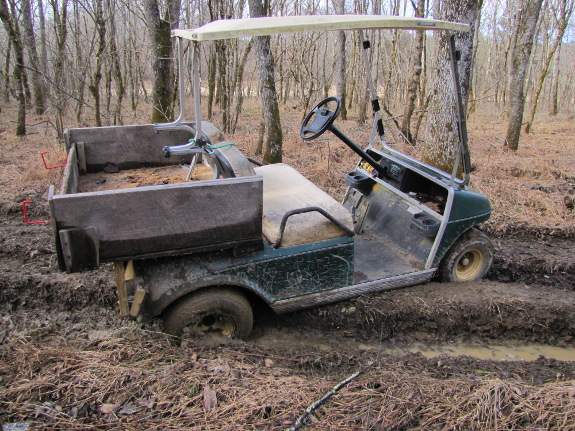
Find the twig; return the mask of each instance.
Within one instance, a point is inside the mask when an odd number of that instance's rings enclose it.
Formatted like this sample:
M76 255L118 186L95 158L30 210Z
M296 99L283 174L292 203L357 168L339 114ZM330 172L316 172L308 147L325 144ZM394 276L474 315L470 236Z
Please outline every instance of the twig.
M34 68L27 66L19 64L17 64L18 66L35 72L43 76L46 81L47 81L57 89L71 98L95 111L95 108L82 100L71 94L59 86L47 76L47 75L40 71ZM106 118L107 118L105 115L101 114L102 115Z
M309 415L312 413L337 392L343 387L352 381L360 375L363 371L359 370L361 371L357 371L336 385L321 398L317 400L306 409L305 413L298 418L293 426L288 431L296 431L304 427L306 424L305 422Z
M405 114L401 114L399 115L391 116L384 119L382 120L386 122L390 120L394 120L405 116ZM428 111L424 109L422 110L416 110L411 113L414 114L415 114L423 112L428 112Z

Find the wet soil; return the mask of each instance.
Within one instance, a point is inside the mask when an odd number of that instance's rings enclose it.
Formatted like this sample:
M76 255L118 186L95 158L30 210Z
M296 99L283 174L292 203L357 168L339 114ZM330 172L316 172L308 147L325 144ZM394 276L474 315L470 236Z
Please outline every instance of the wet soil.
M180 183L187 181L187 177L189 166L177 165L169 165L161 167L141 168L120 171L114 166L107 173L105 170L97 173L91 173L80 176L78 188L78 192L92 192L149 186ZM199 163L195 168L192 179L195 180L211 180L213 177L213 171L209 167Z
M139 401L151 399L157 388L145 386L153 374L162 374L168 362L175 376L190 371L189 360L228 363L256 376L252 389L286 378L301 384L286 391L309 392L316 398L338 381L356 370L372 370L363 385L372 390L377 379L390 379L376 385L389 384L396 389L418 394L424 386L466 384L471 391L487 379L513 385L535 386L536 390L548 384L572 384L575 377L575 360L556 360L546 351L536 360L513 360L479 359L468 355L428 357L414 351L414 346L425 350L432 346L521 346L533 343L568 348L574 344L575 330L575 262L575 237L541 236L515 229L513 236L492 237L496 250L494 265L486 280L466 284L433 283L355 298L344 302L277 316L263 306L257 307L254 331L249 340L175 340L161 333L161 321L144 324L118 318L112 266L104 266L97 271L68 275L58 271L50 224L23 225L20 203L27 198L35 202L30 208L30 219L39 220L49 218L44 187L24 185L0 189L0 422L31 421L41 430L59 419L41 409L61 406L69 421L59 429L82 428L73 413L83 412L91 425L109 429L125 427L119 418L117 425L103 407L111 405L111 387L122 387L120 376L109 374L106 367L116 364L136 369L146 359L146 379L134 393ZM71 371L71 376L54 372L67 363L106 354L104 367L93 371L100 379L89 403L72 401L80 367ZM339 426L331 421L332 429L407 429L423 427L411 405L407 406L410 421L370 428L361 417L357 426ZM281 420L256 429L278 429L292 424L298 415L282 416L279 407L258 405L259 422L276 413ZM294 411L301 411L314 399L300 398L293 392L286 398ZM179 429L166 426L166 412L156 425L133 425L130 429ZM203 377L220 393L228 389L211 374ZM177 398L183 389L167 382L165 392ZM126 407L132 399L124 395L113 404ZM109 175L103 184L94 179L95 186L113 187ZM428 399L420 393L421 401L431 403L436 396L430 392ZM146 180L124 178L138 185L146 185ZM236 430L248 428L247 423L238 420ZM214 423L203 428L225 429ZM321 421L311 429L325 429ZM46 380L55 386L46 390ZM235 376L228 368L226 378ZM183 422L189 427L198 422ZM443 421L434 424L440 430Z
M325 339L327 344L352 352L358 349L357 343L386 343L391 346L406 345L415 342L452 342L461 340L477 343L540 343L561 346L571 345L575 336L575 320L566 317L575 315L574 260L570 250L575 249L574 241L566 238L541 240L526 237L509 239L501 238L495 240L497 250L495 263L488 279L471 283L455 284L434 282L389 292L367 295L339 303L278 316L263 307L256 308L256 321L252 341L263 348L277 338L284 344L293 335L306 340ZM55 327L60 335L71 339L92 328L95 321L109 329L122 326L128 323L115 317L116 301L112 267L106 265L99 270L77 274L64 274L58 270L52 243L52 231L49 225L23 225L17 203L17 196L13 202L4 204L5 211L0 226L0 310L3 321L0 331L0 342L18 334L43 332L42 328ZM288 339L282 339L277 327L289 334ZM289 350L307 346L275 347ZM43 204L39 203L35 209L41 213Z

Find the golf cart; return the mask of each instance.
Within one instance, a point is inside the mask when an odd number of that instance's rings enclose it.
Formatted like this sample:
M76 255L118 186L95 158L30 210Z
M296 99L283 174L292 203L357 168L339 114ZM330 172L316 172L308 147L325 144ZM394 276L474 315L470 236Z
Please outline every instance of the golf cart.
M493 254L490 240L474 227L490 217L489 199L468 187L470 164L458 85L455 46L451 38L451 60L461 142L453 173L446 173L403 154L386 143L375 86L368 76L375 121L369 144L360 146L336 127L341 102L336 96L323 99L304 118L300 132L301 138L310 142L325 133L332 133L358 155L358 162L345 177L348 188L341 204L285 163L256 167L210 123L202 121L200 105L199 45L202 41L310 31L359 30L386 29L468 31L468 25L427 19L356 15L258 18L216 21L194 30L173 30L178 49L180 116L171 124L70 129L65 132L69 152L61 192L56 195L51 187L49 199L60 269L71 272L95 269L103 262L114 262L121 315L143 320L162 316L166 332L180 336L186 327L198 332L220 332L226 336L248 337L253 325L252 303L259 300L278 313L335 302L363 294L425 283L436 275L447 281L468 281L480 279L489 271ZM186 163L185 180L191 180L196 168L209 164L212 173L209 179L98 191L81 190L82 178L103 170L124 171L146 167L179 167ZM195 122L185 122L182 40L192 40ZM366 70L370 71L369 55L365 55Z

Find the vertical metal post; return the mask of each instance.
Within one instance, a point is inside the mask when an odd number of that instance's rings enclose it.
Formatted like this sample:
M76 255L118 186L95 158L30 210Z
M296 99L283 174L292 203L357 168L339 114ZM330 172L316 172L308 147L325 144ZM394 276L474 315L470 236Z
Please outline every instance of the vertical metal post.
M193 83L194 101L195 127L196 131L195 138L196 142L200 140L201 134L202 133L201 126L201 86L199 72L200 55L199 53L200 49L198 41L194 41L192 46L193 52L193 62L192 66L193 70L193 77L192 75Z
M155 124L153 128L157 131L172 128L179 125L183 121L185 117L185 90L183 56L183 52L181 44L181 38L177 36L176 40L176 44L178 61L178 84L179 106L180 112L178 118L174 121L169 123Z
M459 80L459 75L457 66L458 56L455 45L455 38L453 34L449 34L450 67L452 72L453 86L455 93L456 110L458 127L459 147L451 177L451 185L453 186L461 161L463 161L463 169L464 173L463 184L469 184L470 172L471 168L470 157L468 147L468 140L466 120L462 101L461 88Z
M379 137L381 145L385 147L384 130L383 123L380 112L380 106L372 74L371 73L371 61L369 57L368 50L370 47L370 42L364 39L363 30L358 30L359 36L363 44L363 51L366 73L367 84L369 88L371 103L374 115L374 119L373 128L370 140L370 145L373 145L374 137L376 130Z

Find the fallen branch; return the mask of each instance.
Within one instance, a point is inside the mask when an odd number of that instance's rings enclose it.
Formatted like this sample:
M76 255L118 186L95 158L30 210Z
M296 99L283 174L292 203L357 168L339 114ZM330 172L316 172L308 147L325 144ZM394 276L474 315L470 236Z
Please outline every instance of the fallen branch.
M321 398L317 400L306 409L304 414L299 417L289 431L296 431L304 427L306 424L305 422L311 413L312 413L330 398L343 387L352 381L360 375L364 371L357 371L336 385Z

